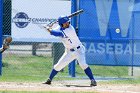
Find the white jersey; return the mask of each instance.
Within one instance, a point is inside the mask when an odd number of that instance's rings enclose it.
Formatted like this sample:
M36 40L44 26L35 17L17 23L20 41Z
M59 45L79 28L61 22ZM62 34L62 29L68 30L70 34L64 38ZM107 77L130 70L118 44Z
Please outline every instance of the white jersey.
M85 48L80 41L77 35L76 34L75 30L72 25L69 25L69 27L65 29L60 27L60 26L57 27L50 32L51 35L58 36L62 39L62 42L66 49L63 55L59 60L57 64L54 65L54 69L57 71L59 71L75 59L77 59L79 64L81 68L85 70L87 67L88 69L88 65L86 64L85 55Z
M65 37L61 37L62 41L62 42L66 48L71 49L71 48L75 48L82 44L79 39L77 35L76 34L75 30L71 24L69 27L63 30L60 30L60 26L53 30L57 31L62 32L62 33L64 36Z

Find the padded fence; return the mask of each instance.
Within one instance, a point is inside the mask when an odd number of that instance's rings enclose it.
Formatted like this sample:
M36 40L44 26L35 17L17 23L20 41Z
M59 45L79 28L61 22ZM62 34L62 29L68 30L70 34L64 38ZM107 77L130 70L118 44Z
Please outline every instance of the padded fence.
M140 55L139 42L140 38L139 37L139 20L140 20L139 13L139 1L135 0L87 0L83 0L81 1L80 2L80 8L85 10L84 14L80 16L79 21L80 19L79 26L79 32L78 34L81 39L85 44L87 48L87 55L88 59L92 58L92 60L88 60L89 64L115 65L116 66L120 65L121 66L140 66L140 64L138 60L140 60L138 56ZM119 32L116 32L118 28Z

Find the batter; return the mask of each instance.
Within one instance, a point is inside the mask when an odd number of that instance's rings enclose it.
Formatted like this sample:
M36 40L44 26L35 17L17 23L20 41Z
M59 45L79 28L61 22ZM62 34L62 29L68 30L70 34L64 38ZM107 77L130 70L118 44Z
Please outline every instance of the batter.
M65 47L65 51L61 58L59 60L57 64L55 65L54 66L51 72L48 80L44 83L42 84L48 84L50 85L55 75L67 65L75 59L77 59L80 66L84 71L87 76L88 76L91 81L91 86L97 86L97 84L93 76L92 72L90 68L86 63L85 58L85 48L80 41L77 35L76 34L74 27L70 24L70 21L68 17L66 16L62 16L58 18L58 20L59 26L53 29L50 27L46 29L50 32L50 34L61 38L62 42Z

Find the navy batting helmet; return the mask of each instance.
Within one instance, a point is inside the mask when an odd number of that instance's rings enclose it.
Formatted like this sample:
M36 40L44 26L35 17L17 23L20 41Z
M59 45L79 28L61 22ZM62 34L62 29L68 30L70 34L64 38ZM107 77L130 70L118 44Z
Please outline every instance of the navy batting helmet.
M61 25L67 22L69 22L69 18L66 16L62 16L58 18L58 22L60 26Z

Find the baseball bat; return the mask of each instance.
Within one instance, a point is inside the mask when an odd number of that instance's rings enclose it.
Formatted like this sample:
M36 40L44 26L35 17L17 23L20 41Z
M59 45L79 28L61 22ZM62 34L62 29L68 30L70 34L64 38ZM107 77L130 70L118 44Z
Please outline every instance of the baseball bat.
M68 18L70 18L74 16L76 16L82 13L83 12L85 11L82 9L80 10L79 10L75 12L68 16Z
M68 18L70 18L78 15L82 13L83 12L85 11L82 9L80 10L79 10L69 15L68 14ZM54 24L58 22L58 20L57 20L55 21L54 21L48 24L47 26L51 26L50 27ZM46 28L46 27L45 26L45 28Z

